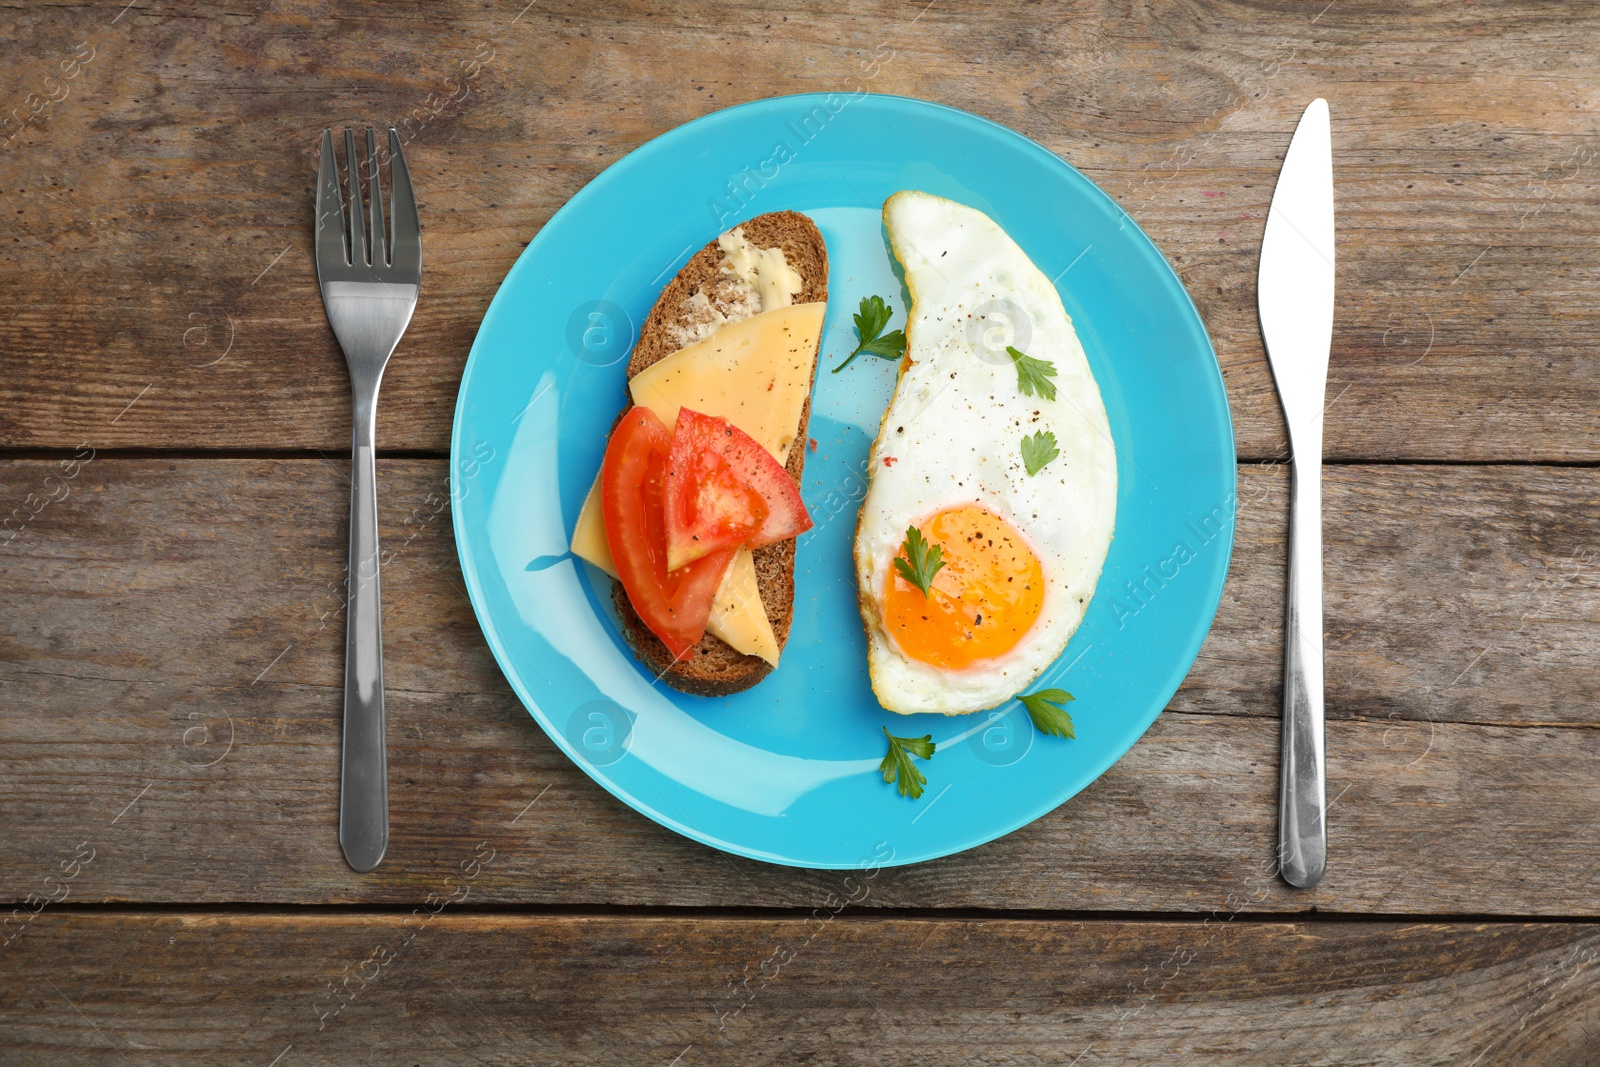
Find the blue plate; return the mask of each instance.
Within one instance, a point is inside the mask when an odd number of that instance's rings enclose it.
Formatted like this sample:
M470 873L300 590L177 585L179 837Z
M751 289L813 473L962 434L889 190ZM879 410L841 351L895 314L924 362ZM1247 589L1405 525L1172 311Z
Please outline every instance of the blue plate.
M558 211L518 260L487 311L462 379L452 441L452 506L462 572L489 645L520 699L557 745L609 792L654 820L704 844L769 862L819 868L872 868L942 857L996 838L1050 812L1100 775L1147 730L1187 673L1216 612L1232 548L1235 496L1234 438L1221 375L1203 325L1179 281L1152 243L1111 199L1054 154L1020 135L970 114L920 101L876 95L817 94L764 100L712 114L661 136L611 166ZM865 457L894 384L895 364L862 358L838 376L827 371L855 346L851 316L862 295L886 295L901 326L907 301L885 246L878 216L884 199L899 189L922 189L981 209L1006 229L1059 288L1102 391L1119 457L1117 534L1084 623L1040 683L1070 690L1076 740L1037 735L1017 702L979 715L899 717L878 707L869 687L850 551ZM569 536L625 396L625 356L657 295L694 251L741 220L779 208L806 211L825 235L831 260L830 293L802 490L816 527L798 540L796 620L779 668L753 689L726 699L688 697L656 681L624 645L610 601L610 580L568 553ZM886 725L899 736L932 734L938 745L921 799L903 798L878 775Z

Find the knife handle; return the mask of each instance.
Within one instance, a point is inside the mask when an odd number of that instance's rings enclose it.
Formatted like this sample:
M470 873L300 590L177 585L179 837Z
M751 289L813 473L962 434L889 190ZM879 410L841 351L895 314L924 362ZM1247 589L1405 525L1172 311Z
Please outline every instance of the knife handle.
M1302 462L1297 456L1292 463L1287 607L1286 611L1284 693L1281 751L1278 861L1283 880L1296 887L1313 887L1323 876L1326 859L1325 818L1326 814L1321 526L1321 455Z

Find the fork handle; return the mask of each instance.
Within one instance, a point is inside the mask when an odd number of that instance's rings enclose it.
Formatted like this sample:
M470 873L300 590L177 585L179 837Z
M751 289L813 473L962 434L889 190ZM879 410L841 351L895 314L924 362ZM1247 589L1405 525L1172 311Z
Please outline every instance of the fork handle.
M1285 632L1284 687L1281 747L1278 859L1283 880L1296 887L1313 887L1323 876L1326 859L1326 830L1321 505L1320 447L1316 455L1304 461L1296 455L1291 464L1291 491L1288 589Z
M358 388L355 404L350 509L346 653L339 840L347 862L363 874L379 866L388 844L387 767L386 754L375 457L375 388L367 397Z

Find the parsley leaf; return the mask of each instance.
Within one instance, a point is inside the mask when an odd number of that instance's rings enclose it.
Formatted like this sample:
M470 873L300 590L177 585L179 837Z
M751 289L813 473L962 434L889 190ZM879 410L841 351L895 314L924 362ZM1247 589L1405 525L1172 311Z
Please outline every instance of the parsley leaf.
M894 311L881 297L874 295L861 300L859 313L853 316L860 343L845 361L833 369L833 374L841 371L859 355L864 353L888 360L897 360L903 357L907 342L903 331L897 330L879 336Z
M1007 351L1011 357L1017 370L1019 393L1027 396L1038 395L1047 400L1054 400L1056 393L1055 384L1047 380L1057 375L1056 368L1052 362L1031 357L1015 348L1008 346Z
M894 560L895 569L905 580L921 589L925 596L929 595L931 584L937 572L945 566L942 560L942 546L930 546L916 526L907 528L906 540L903 545L905 556L896 556Z
M883 731L889 742L889 748L879 767L885 782L896 782L899 795L917 799L922 795L926 777L912 763L913 756L926 760L933 757L936 746L930 734L919 738L903 738L890 734L884 726Z
M880 296L874 295L861 299L859 312L853 318L858 330L864 338L870 335L875 336L887 323L892 314L892 308Z
M1074 699L1071 694L1059 689L1045 689L1033 694L1021 694L1018 698L1026 708L1035 728L1045 734L1058 737L1076 738L1070 715L1060 706Z
M1021 452L1029 477L1033 476L1060 454L1054 435L1048 431L1040 431L1021 439Z

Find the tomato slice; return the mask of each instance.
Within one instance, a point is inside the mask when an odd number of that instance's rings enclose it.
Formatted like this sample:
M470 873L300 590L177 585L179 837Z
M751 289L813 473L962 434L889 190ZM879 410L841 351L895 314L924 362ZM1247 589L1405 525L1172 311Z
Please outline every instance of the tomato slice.
M708 447L697 427L705 417L681 408L667 463L665 490L667 565L672 570L718 550L747 544L766 521L769 509L765 500L714 448Z
M606 536L625 592L642 621L664 643L675 659L687 658L703 636L717 590L737 547L725 547L674 571L667 567L665 484L672 439L662 421L647 408L635 406L622 418L609 441L601 471L601 502Z
M769 451L724 418L708 416L682 407L673 432L665 491L666 527L669 563L692 560L702 553L744 544L757 548L799 535L813 526L793 479Z

